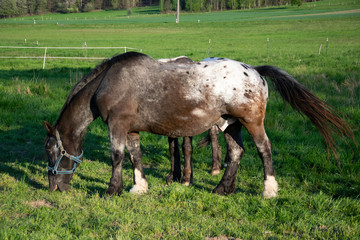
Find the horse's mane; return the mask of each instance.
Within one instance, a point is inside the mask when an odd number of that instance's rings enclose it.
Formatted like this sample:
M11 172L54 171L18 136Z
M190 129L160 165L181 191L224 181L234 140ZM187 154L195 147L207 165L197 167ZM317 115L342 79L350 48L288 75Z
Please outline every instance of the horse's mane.
M103 62L96 66L90 73L85 76L73 87L68 96L66 101L61 110L61 112L60 117L64 110L70 103L75 96L91 82L94 80L104 72L109 69L112 65L121 61L128 60L132 58L145 57L149 57L146 55L141 53L135 52L128 52L123 54L117 55L109 59L107 59L103 60Z
M127 60L130 58L142 56L146 56L147 55L141 53L135 52L130 52L119 55L117 55L109 59L102 60L104 61L98 65L88 74L84 77L74 86L69 94L65 103L64 106L68 105L71 101L74 96L89 83L91 82L98 76L110 67L115 63L116 63L123 60Z

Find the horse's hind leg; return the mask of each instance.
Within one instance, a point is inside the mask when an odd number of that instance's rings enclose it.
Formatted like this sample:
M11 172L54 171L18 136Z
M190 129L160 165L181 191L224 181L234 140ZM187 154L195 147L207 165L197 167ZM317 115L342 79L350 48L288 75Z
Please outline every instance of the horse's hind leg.
M211 143L212 151L212 162L211 173L212 175L216 175L220 174L221 164L221 146L220 146L218 138L219 134L219 128L215 125L209 129L209 134Z
M225 138L228 146L228 159L226 167L225 172L220 182L217 187L213 191L213 193L217 193L222 195L226 194L235 193L235 187L236 175L238 167L240 163L241 158L244 153L244 148L242 143L241 132L241 128L242 126L240 122L237 122L229 126L228 126L224 133Z
M171 138L169 137L168 139L170 156L171 160L171 171L167 179L167 183L169 184L173 181L180 181L181 177L180 155L179 149L178 138Z
M183 143L182 147L184 158L184 166L182 184L185 184L183 185L188 186L193 183L193 178L192 159L192 154L193 150L192 141L192 137L184 137L183 139Z
M274 171L272 157L272 152L271 154L272 148L271 143L266 134L263 124L260 125L255 123L244 123L244 125L247 129L249 133L252 137L257 147L258 152L263 163L264 169L264 185L263 198L272 198L277 196L278 192L278 185L274 175Z
M133 166L133 173L134 179L133 177L134 184L132 188L130 190L131 193L142 193L147 192L148 188L148 184L143 171L141 162L142 156L140 146L140 140L139 133L129 133L127 136L127 142L126 146L129 152L131 161Z

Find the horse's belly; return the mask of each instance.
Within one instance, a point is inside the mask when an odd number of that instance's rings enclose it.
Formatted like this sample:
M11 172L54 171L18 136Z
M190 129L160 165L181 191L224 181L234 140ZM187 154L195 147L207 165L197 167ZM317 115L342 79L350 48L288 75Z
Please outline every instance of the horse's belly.
M192 122L192 125L186 124L186 123L182 125L177 125L173 124L169 125L159 124L152 125L149 132L151 132L157 134L175 138L180 137L190 136L194 136L202 133L209 129L209 128L215 124L211 123L203 124L201 123L196 123Z
M219 113L214 112L213 114L209 114L209 112L198 108L195 108L187 113L179 114L167 114L162 117L158 116L154 116L147 118L142 118L145 127L140 130L145 131L157 134L176 138L174 137L194 136L203 133L216 123L221 116Z

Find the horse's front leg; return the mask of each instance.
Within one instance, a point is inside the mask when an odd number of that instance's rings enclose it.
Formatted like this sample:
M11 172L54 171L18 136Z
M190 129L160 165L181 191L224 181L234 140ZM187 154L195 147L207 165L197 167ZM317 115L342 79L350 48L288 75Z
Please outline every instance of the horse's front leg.
M117 194L121 194L123 189L122 170L122 166L125 154L125 150L127 134L127 131L119 126L118 124L112 123L108 123L111 148L112 173L110 181L109 187L105 193L110 195Z
M169 148L171 163L171 171L167 179L167 183L169 184L173 181L180 181L181 177L180 155L179 148L178 138L174 138L168 137Z
M244 153L244 149L241 136L241 130L242 126L240 122L237 122L229 126L228 126L224 133L225 139L228 147L227 151L229 152L227 154L228 158L226 168L223 176L220 182L217 187L213 191L213 193L221 194L222 195L227 194L234 193L236 189L235 190L236 175L238 167L240 163L241 158Z
M130 155L130 159L132 163L133 167L133 176L134 185L130 190L130 192L135 193L143 193L147 192L148 188L148 184L143 171L141 159L142 159L142 155L140 147L140 138L139 133L135 132L137 133L129 133L127 136L127 142L126 146L128 151Z
M193 178L192 159L193 148L192 143L192 137L184 137L183 139L183 143L182 148L184 156L184 166L182 183L183 185L188 186L193 183Z

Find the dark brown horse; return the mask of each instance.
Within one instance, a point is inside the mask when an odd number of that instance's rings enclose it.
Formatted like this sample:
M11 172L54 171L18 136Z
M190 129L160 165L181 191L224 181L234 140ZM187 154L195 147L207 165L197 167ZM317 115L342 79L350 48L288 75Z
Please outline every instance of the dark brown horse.
M49 159L49 190L58 188L62 191L67 190L74 171L82 156L82 139L89 124L99 116L108 126L111 145L112 173L107 194L121 193L123 189L122 174L122 165L126 147L130 154L134 170L134 186L130 191L137 192L146 192L148 186L142 169L139 132L145 131L175 138L185 136L193 136L201 133L216 125L223 130L226 141L232 145L228 152L229 160L222 179L213 192L222 194L235 192L235 178L239 163L244 152L241 136L241 127L245 127L253 139L264 165L264 186L263 197L268 198L277 196L277 188L272 161L271 144L265 132L263 125L268 97L268 89L266 81L261 75L269 77L284 100L290 103L292 107L308 116L324 137L328 147L336 153L332 132L354 139L352 132L346 122L327 104L315 96L284 71L272 66L262 66L254 67L234 61L199 62L190 64L161 63L143 54L131 52L117 56L104 62L83 79L71 92L54 126L45 121L45 127L48 133L45 142L45 149Z
M171 168L170 173L167 179L167 183L169 184L173 181L181 181L184 185L188 186L193 180L192 157L193 150L192 143L192 136L184 136L183 139L182 150L184 157L184 162L183 177L181 177L181 170L179 145L178 138L168 137L169 149L171 161ZM195 63L191 59L185 56L181 56L176 58L166 59L160 59L157 61L164 63L171 63L180 64L178 63L186 64L190 64Z
M184 156L184 163L183 176L181 173L181 158L179 148L179 143L178 138L172 138L168 137L169 145L169 149L171 161L171 170L167 180L168 185L173 181L181 181L182 184L186 186L190 185L193 181L192 155L193 151L192 141L192 137L183 137L182 151ZM212 165L210 171L212 175L216 175L220 174L221 166L221 147L218 138L220 129L215 125L209 129L207 136L198 143L198 147L203 147L211 144L212 152Z

